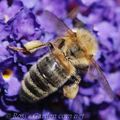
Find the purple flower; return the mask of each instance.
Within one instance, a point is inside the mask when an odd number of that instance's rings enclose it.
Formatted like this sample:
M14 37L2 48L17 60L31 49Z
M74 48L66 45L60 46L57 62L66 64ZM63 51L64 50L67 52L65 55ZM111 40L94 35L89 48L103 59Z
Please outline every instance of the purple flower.
M82 116L83 112L82 106L83 100L84 99L80 96L77 96L75 99L67 100L66 103L68 106L69 110L70 110L75 113L77 114L81 114Z
M40 25L36 22L34 14L29 10L27 8L23 8L25 9L21 10L21 12L17 14L15 18L11 24L12 24L13 31L13 35L17 40L22 39L29 40L27 41L34 39L39 39L41 35Z
M90 0L92 1L86 0L81 0L84 5L89 6L95 3L101 1L99 0Z
M33 8L37 5L37 1L39 0L32 0L28 2L27 0L21 0L23 3L25 7L29 8Z
M115 26L114 26L110 23L106 21L104 21L94 26L94 30L98 32L98 35L102 37L104 41L104 38L106 38L110 37L111 34L109 33L113 33L117 31L116 30ZM103 30L103 28L104 28L104 29Z
M0 19L4 19L5 12L8 7L6 0L2 1L0 1Z
M119 120L116 115L115 110L116 109L112 107L108 107L107 109L99 112L99 113L101 117L101 119L109 120L113 119L114 120Z
M67 22L68 27L73 26L72 19L66 19L69 11L76 6L80 7L80 12L78 12L77 17L85 23L87 28L95 34L100 48L98 58L98 62L104 71L107 78L114 93L119 97L120 97L119 73L120 69L120 53L119 55L120 47L120 34L119 36L120 28L120 8L118 4L119 0L116 1L112 0L89 0L73 1L69 0L67 1L55 0L49 1L51 0L33 0L29 1L25 0L17 0L9 1L5 0L0 2L0 65L0 117L6 118L9 112L11 116L10 120L18 119L22 119L19 117L14 117L15 112L17 112L17 115L22 115L26 118L23 119L40 119L42 115L42 120L59 120L57 119L65 120L69 120L71 119L69 115L75 116L77 114L83 115L87 119L91 119L95 118L101 120L103 119L108 120L112 119L117 120L119 116L117 116L119 111L119 101L111 101L111 100L96 80L94 81L90 81L89 78L85 77L81 80L79 92L76 98L71 100L69 99L65 99L61 94L61 90L45 99L36 105L24 103L19 101L19 90L21 86L21 82L25 74L34 63L42 56L48 52L48 48L41 49L30 55L26 55L20 52L16 52L8 49L8 45L9 46L23 47L24 44L32 40L39 40L43 42L47 42L53 40L56 34L52 25L55 22L43 17L42 18L41 14L43 10L48 10L50 11ZM52 33L44 32L47 30L52 30ZM45 24L47 27L43 28ZM72 7L70 6L73 2ZM48 27L47 25L51 25Z
M64 17L66 14L66 9L65 11L66 7L66 3L68 3L66 1L56 0L51 1L47 0L45 1L37 1L37 2L34 7L34 10L33 11L35 12L37 19L39 19L37 15L39 15L39 12L41 12L41 10L45 10L43 9L48 10L52 12L58 16L62 18L64 18Z
M0 110L0 115L1 117L5 116L6 113L4 111Z
M9 44L5 42L1 42L0 47L1 50L0 55L0 67L1 65L0 71L4 70L5 68L10 67L13 60L13 58L7 50L6 47L6 46Z
M17 14L15 13L18 13L22 7L23 6L21 2L19 1L17 1L13 2L12 6L10 7L8 6L7 1L8 0L3 0L5 1L1 1L0 4L0 19L3 19L5 23L7 22Z
M7 38L7 37L10 33L10 27L4 23L2 22L4 21L0 21L0 30L1 36L0 37L0 41Z
M8 81L9 86L7 96L12 96L17 95L20 87L20 80L19 82L17 78L13 76L14 77L10 77L12 78ZM14 86L14 87L13 88L13 86Z

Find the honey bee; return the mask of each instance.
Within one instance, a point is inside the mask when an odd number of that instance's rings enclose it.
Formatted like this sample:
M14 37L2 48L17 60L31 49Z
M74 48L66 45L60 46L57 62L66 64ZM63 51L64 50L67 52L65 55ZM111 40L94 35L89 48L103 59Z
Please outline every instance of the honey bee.
M26 101L33 103L38 101L48 96L56 91L60 88L62 87L63 89L63 95L68 98L72 98L71 99L75 98L78 92L79 88L79 84L81 80L81 77L77 72L78 67L82 72L82 69L86 68L90 70L90 65L94 66L95 70L97 71L98 77L99 82L100 82L105 90L111 98L114 98L114 95L100 67L96 62L94 59L94 57L98 48L97 41L96 43L96 38L87 30L85 28L81 28L74 32L60 19L55 15L52 13L48 11L44 11L41 16L41 18L48 20L48 22L43 24L47 27L53 22L54 24L54 29L56 32L58 36L55 40L51 42L43 43L38 40L33 41L29 42L24 45L24 48L20 48L14 47L9 46L9 48L16 51L20 51L24 53L34 53L35 51L44 47L50 47L49 52L39 59L38 60L30 69L25 75L22 81L22 83L21 88L19 93L20 97L21 100ZM67 85L65 83L70 80L71 80L71 76L73 81L71 84Z

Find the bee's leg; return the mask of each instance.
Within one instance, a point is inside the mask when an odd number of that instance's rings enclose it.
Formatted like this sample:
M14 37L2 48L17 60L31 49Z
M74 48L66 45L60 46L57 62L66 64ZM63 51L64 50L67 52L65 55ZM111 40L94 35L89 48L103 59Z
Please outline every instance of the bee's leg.
M43 43L37 40L32 41L26 43L26 45L25 43L23 48L14 47L12 46L8 46L8 48L14 51L23 52L21 53L27 54L32 53L39 49L44 47L49 46L51 47L52 45L52 43L47 42L49 43Z
M31 53L24 48L16 47L12 46L8 46L8 49L18 52L25 53L23 54L28 54Z
M65 85L63 88L63 95L68 98L72 99L75 98L79 90L79 84L81 80L82 79L78 76L74 76L75 80L74 83L73 83L69 85Z

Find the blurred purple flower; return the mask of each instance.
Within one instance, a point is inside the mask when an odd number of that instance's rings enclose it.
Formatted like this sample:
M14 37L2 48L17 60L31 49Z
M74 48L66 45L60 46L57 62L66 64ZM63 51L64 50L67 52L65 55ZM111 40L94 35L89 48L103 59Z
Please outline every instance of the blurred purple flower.
M18 40L22 39L25 39L29 41L29 40L38 39L40 38L41 34L40 25L36 22L34 14L29 10L26 8L25 8L18 14L17 14L15 18L11 24L12 24L13 32L13 36L16 37L14 38Z
M1 43L0 46L1 51L0 54L0 67L1 65L0 71L4 70L5 68L10 67L13 60L13 58L7 50L6 47L6 42L0 42Z
M35 106L24 104L26 105L21 105L17 99L18 92L21 84L21 81L24 75L29 69L32 64L48 50L46 48L40 51L39 50L33 54L27 56L21 53L17 53L10 50L6 47L9 45L21 47L27 42L33 40L40 40L44 42L47 42L53 39L55 33L52 34L46 33L42 27L40 20L41 20L41 14L42 10L46 9L52 12L62 19L66 19L68 8L71 8L70 4L74 2L73 8L77 4L80 8L81 13L78 13L77 17L85 23L89 30L95 33L99 43L100 47L100 53L98 62L106 73L107 78L114 92L119 96L120 96L119 74L120 68L120 53L119 55L120 47L120 34L119 36L120 28L120 7L119 0L113 1L115 0L88 0L74 1L70 0L66 1L56 0L51 1L49 0L44 1L42 0L33 0L29 1L25 0L13 0L11 5L8 5L8 0L3 0L5 1L0 1L0 33L1 31L0 40L0 67L1 65L0 72L1 72L0 77L0 117L4 117L7 113L11 113L12 119L20 119L20 117L16 118L12 116L12 113L16 112L21 113L27 117L24 119L33 119L34 115L38 113L38 115L43 115L45 120L47 115L51 116L55 114L57 115L62 113L67 116L62 118L64 120L69 120L69 113L73 115L77 113L78 114L85 114L86 118L90 119L95 118L101 120L103 119L108 120L112 119L117 120L117 116L116 112L120 110L116 105L119 101L111 101L108 96L102 88L94 81L82 80L80 86L79 94L75 99L71 100L64 99L59 96L58 98L54 99L50 99L53 103L47 103L49 100L45 103L43 103L47 105L39 105ZM10 69L13 73L6 79L3 75L4 71ZM105 108L99 109L104 103L109 104ZM69 27L73 26L71 20L70 20L69 24L67 20L66 20ZM60 118L55 118L49 117L48 120L56 120ZM43 19L42 23L43 21L46 25L49 20ZM40 119L37 115L35 119ZM55 102L55 105L51 105ZM31 108L28 110L29 106Z
M66 103L68 106L69 110L70 110L75 113L78 114L82 114L83 112L82 106L83 102L84 102L82 97L81 96L77 96L75 99L67 100Z
M81 0L84 5L89 6L95 3L101 1L99 0Z
M40 11L41 13L41 10L45 10L43 9L48 10L52 12L56 15L62 18L64 18L64 17L66 14L66 9L65 11L66 7L66 3L68 2L64 1L58 0L53 0L51 1L48 0L44 1L37 1L34 7L34 8L33 12L34 11L37 18L37 14L38 16Z
M8 26L4 23L3 22L1 19L0 24L0 30L1 36L0 37L0 41L7 38L10 33L10 31L11 31L9 26Z
M8 7L6 0L2 1L0 1L0 19L4 19L5 12Z
M7 96L12 96L17 95L20 87L20 83L16 77L12 77L8 82L9 86ZM14 86L14 87L13 88L13 86Z
M107 109L99 112L99 113L101 117L101 119L109 120L113 119L111 120L119 120L119 117L118 119L115 112L115 108L113 107L108 107Z
M38 0L30 0L28 3L28 0L21 0L25 7L30 8L36 7L35 6Z
M1 117L5 116L6 113L4 111L0 110L0 115Z
M12 6L10 7L8 6L7 1L8 0L3 0L5 1L1 1L0 4L0 19L4 20L5 24L7 22L17 14L23 6L22 3L23 2L17 1L13 2Z

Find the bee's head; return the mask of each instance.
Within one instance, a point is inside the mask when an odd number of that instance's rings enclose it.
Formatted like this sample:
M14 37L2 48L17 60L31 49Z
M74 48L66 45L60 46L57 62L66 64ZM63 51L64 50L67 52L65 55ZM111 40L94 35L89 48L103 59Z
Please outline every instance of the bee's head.
M92 56L96 55L97 50L98 46L95 38L91 33L84 29L81 29L77 31L76 34L76 39L68 50L67 53L68 56L69 54L70 59L75 60L75 59L80 61L80 62L84 62L84 64L88 64L88 60L85 58L85 54L87 54L88 57L94 57ZM79 63L81 64L83 63Z
M93 56L96 55L97 49L98 49L98 45L96 39L94 35L85 29L81 29L77 31L77 40L80 48L84 50L84 48L87 53L87 55Z

